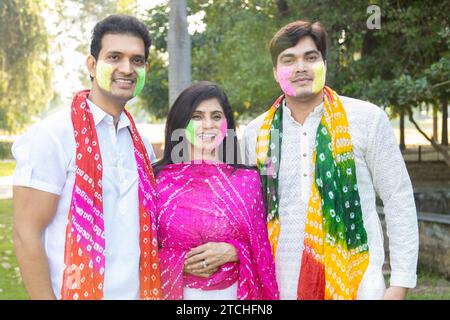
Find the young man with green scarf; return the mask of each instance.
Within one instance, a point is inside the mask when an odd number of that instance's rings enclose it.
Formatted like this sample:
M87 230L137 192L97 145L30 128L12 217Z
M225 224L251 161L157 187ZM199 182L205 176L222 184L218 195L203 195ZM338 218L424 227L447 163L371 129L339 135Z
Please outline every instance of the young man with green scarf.
M367 102L339 95L325 84L327 66L326 59L326 32L319 22L296 21L280 29L270 42L274 76L283 93L268 110L248 125L243 136L244 154L247 164L259 166L267 207L269 236L276 264L276 270L281 299L404 299L407 289L416 286L416 270L418 254L418 227L412 186L400 151L387 116L381 108ZM389 238L391 272L390 285L386 291L382 269L384 261L383 233L376 209L376 193L382 199Z

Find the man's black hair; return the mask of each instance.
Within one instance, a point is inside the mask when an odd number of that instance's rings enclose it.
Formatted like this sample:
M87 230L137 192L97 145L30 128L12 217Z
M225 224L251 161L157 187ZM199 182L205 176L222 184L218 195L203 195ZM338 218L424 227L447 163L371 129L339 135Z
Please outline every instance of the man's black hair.
M140 38L143 40L145 48L145 59L148 60L149 48L151 44L151 37L146 25L135 17L124 15L111 15L96 24L93 30L92 35L90 49L90 53L97 61L101 47L101 42L104 35L109 34L126 34L135 36Z

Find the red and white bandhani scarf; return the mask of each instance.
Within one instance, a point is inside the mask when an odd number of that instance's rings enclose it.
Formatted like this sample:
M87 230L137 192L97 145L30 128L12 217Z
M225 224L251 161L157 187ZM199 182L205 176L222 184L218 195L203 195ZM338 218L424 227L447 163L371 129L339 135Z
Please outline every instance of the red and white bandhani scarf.
M76 144L76 176L72 196L66 233L63 282L61 292L61 299L104 299L103 291L105 268L105 235L102 198L102 162L99 144L92 113L87 103L86 99L91 91L85 90L77 93L72 101L71 114ZM130 133L134 144L134 152L139 178L138 186L139 202L140 242L140 299L161 299L160 276L158 258L158 247L156 235L155 218L156 209L155 204L155 193L156 185L150 161L144 145L130 114L124 110L131 123Z

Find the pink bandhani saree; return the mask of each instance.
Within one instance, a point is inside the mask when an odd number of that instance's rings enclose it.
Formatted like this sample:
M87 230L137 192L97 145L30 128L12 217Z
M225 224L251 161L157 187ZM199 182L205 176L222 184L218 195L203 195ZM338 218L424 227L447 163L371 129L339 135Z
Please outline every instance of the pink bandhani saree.
M266 215L262 195L260 178L257 171L252 169L235 169L227 164L209 163L199 163L175 164L167 165L159 174L157 180L157 215L158 235L160 248L159 253L162 287L164 299L183 299L183 287L205 290L218 290L227 288L238 281L237 297L240 300L263 300L280 299L275 276L275 268L266 226ZM207 279L183 273L183 265L186 255L191 249L207 242L226 242L234 245L238 252L239 262L226 263L220 270Z

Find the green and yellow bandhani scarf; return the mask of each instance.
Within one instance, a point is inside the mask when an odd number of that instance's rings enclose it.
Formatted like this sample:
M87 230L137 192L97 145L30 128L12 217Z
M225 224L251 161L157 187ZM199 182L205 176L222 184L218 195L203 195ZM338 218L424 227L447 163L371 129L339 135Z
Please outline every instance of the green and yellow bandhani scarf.
M356 299L358 288L369 262L369 251L366 231L364 227L359 194L357 184L354 156L346 113L338 95L328 87L324 87L324 112L317 133L313 157L314 171L311 195L309 199L304 244L297 295L297 299ZM273 253L275 258L280 228L278 206L278 167L280 162L282 134L282 103L285 96L280 96L267 113L258 135L256 151L257 155L257 164L260 172L266 200L269 237Z

